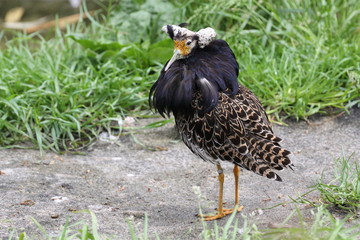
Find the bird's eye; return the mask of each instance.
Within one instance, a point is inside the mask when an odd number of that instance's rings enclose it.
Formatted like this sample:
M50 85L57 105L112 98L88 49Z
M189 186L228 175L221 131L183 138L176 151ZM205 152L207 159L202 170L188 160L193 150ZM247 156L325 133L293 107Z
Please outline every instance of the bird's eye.
M186 43L187 47L188 46L193 42L190 40L188 40Z

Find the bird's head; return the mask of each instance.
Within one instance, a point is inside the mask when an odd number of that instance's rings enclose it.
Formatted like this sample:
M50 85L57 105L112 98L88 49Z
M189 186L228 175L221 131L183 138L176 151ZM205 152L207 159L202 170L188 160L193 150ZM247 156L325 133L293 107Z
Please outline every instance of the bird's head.
M167 25L163 26L162 31L168 34L170 38L174 41L174 53L172 57L167 64L164 70L167 71L170 67L176 60L185 58L189 56L192 52L192 51L198 47L203 48L209 44L210 42L214 40L216 36L216 32L212 28L208 28L202 29L197 32L194 32L183 27L187 24L181 24L179 25Z

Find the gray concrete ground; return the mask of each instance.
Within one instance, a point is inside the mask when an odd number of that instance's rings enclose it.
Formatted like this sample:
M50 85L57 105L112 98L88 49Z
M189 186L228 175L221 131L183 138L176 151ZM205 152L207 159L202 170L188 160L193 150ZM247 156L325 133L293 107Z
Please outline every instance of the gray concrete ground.
M177 140L172 124L160 128L143 131L136 135L139 140L149 146L157 147L158 151L150 151L130 141L129 137L123 137L114 144L99 142L85 155L59 155L47 152L42 159L36 150L0 150L0 238L6 238L13 227L18 233L24 231L33 236L41 233L32 218L36 219L47 231L50 235L57 233L68 218L71 224L85 218L90 224L90 216L85 213L77 213L73 211L88 209L95 213L98 219L100 233L119 239L129 239L128 225L125 219L131 219L135 227L142 228L145 213L149 218L149 233L153 238L157 232L161 239L197 239L203 227L195 216L199 210L199 203L204 212L214 212L217 202L218 189L217 174L214 166L199 159L188 150L183 143ZM274 126L275 133L283 139L283 145L293 152L292 159L296 167L295 171L288 170L280 172L283 182L275 182L246 171L242 172L240 180L240 201L245 207L242 213L262 227L275 226L283 221L296 206L292 204L284 204L274 208L269 208L275 205L291 201L290 197L294 198L309 191L309 187L316 183L323 171L326 177L331 178L335 159L341 156L355 153L354 159L359 160L360 134L360 109L352 109L350 115L346 114L336 117L319 117L311 119L309 124L303 121L297 122L287 122L288 126ZM225 164L225 188L224 199L230 208L233 201L233 185L232 166ZM304 203L298 206L307 219L311 217L308 208ZM216 221L220 226L226 222L226 218ZM241 214L237 214L241 225L243 221ZM292 220L289 224L296 224L296 220ZM319 195L308 196L315 199Z

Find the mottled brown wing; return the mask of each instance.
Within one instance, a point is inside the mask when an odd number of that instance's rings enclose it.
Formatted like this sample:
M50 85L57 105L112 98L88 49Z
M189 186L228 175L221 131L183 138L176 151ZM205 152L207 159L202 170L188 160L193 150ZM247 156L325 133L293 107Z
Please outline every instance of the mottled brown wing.
M290 152L282 148L279 143L282 140L274 135L265 112L259 101L251 91L240 85L238 94L233 98L224 93L219 93L219 101L216 107L211 111L201 115L201 103L201 97L197 96L193 102L194 108L198 107L200 111L184 116L176 116L176 124L184 142L192 151L203 159L215 163L219 160L229 161L244 168L266 177L281 181L281 178L272 170L280 170L288 166L291 168L292 164L288 156Z

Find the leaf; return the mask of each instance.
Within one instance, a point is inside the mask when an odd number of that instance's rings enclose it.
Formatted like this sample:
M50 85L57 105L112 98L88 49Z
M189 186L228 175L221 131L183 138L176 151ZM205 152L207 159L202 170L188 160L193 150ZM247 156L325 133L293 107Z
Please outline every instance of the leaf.
M172 48L173 50L172 44L172 40L170 39L167 39L160 41L151 45L147 54L147 57L152 61L163 63L169 59L172 55Z
M166 125L166 124L174 121L174 119L170 118L172 119L167 119L154 122L151 123L146 125L144 128L145 129L150 129L160 127Z
M170 48L159 47L158 48L154 48L150 50L147 54L147 57L152 61L161 62L159 63L164 63L171 58L171 50L168 49Z
M82 39L78 38L74 35L68 35L67 37L71 38L85 48L90 49L96 52L103 52L108 50L115 51L119 51L125 47L126 47L126 45L122 45L116 42L104 43L87 39Z
M141 10L126 15L126 17L122 19L122 23L121 24L116 26L117 29L119 33L118 38L119 42L124 44L132 42L138 42L145 37L146 37L146 31L151 22L151 13Z

